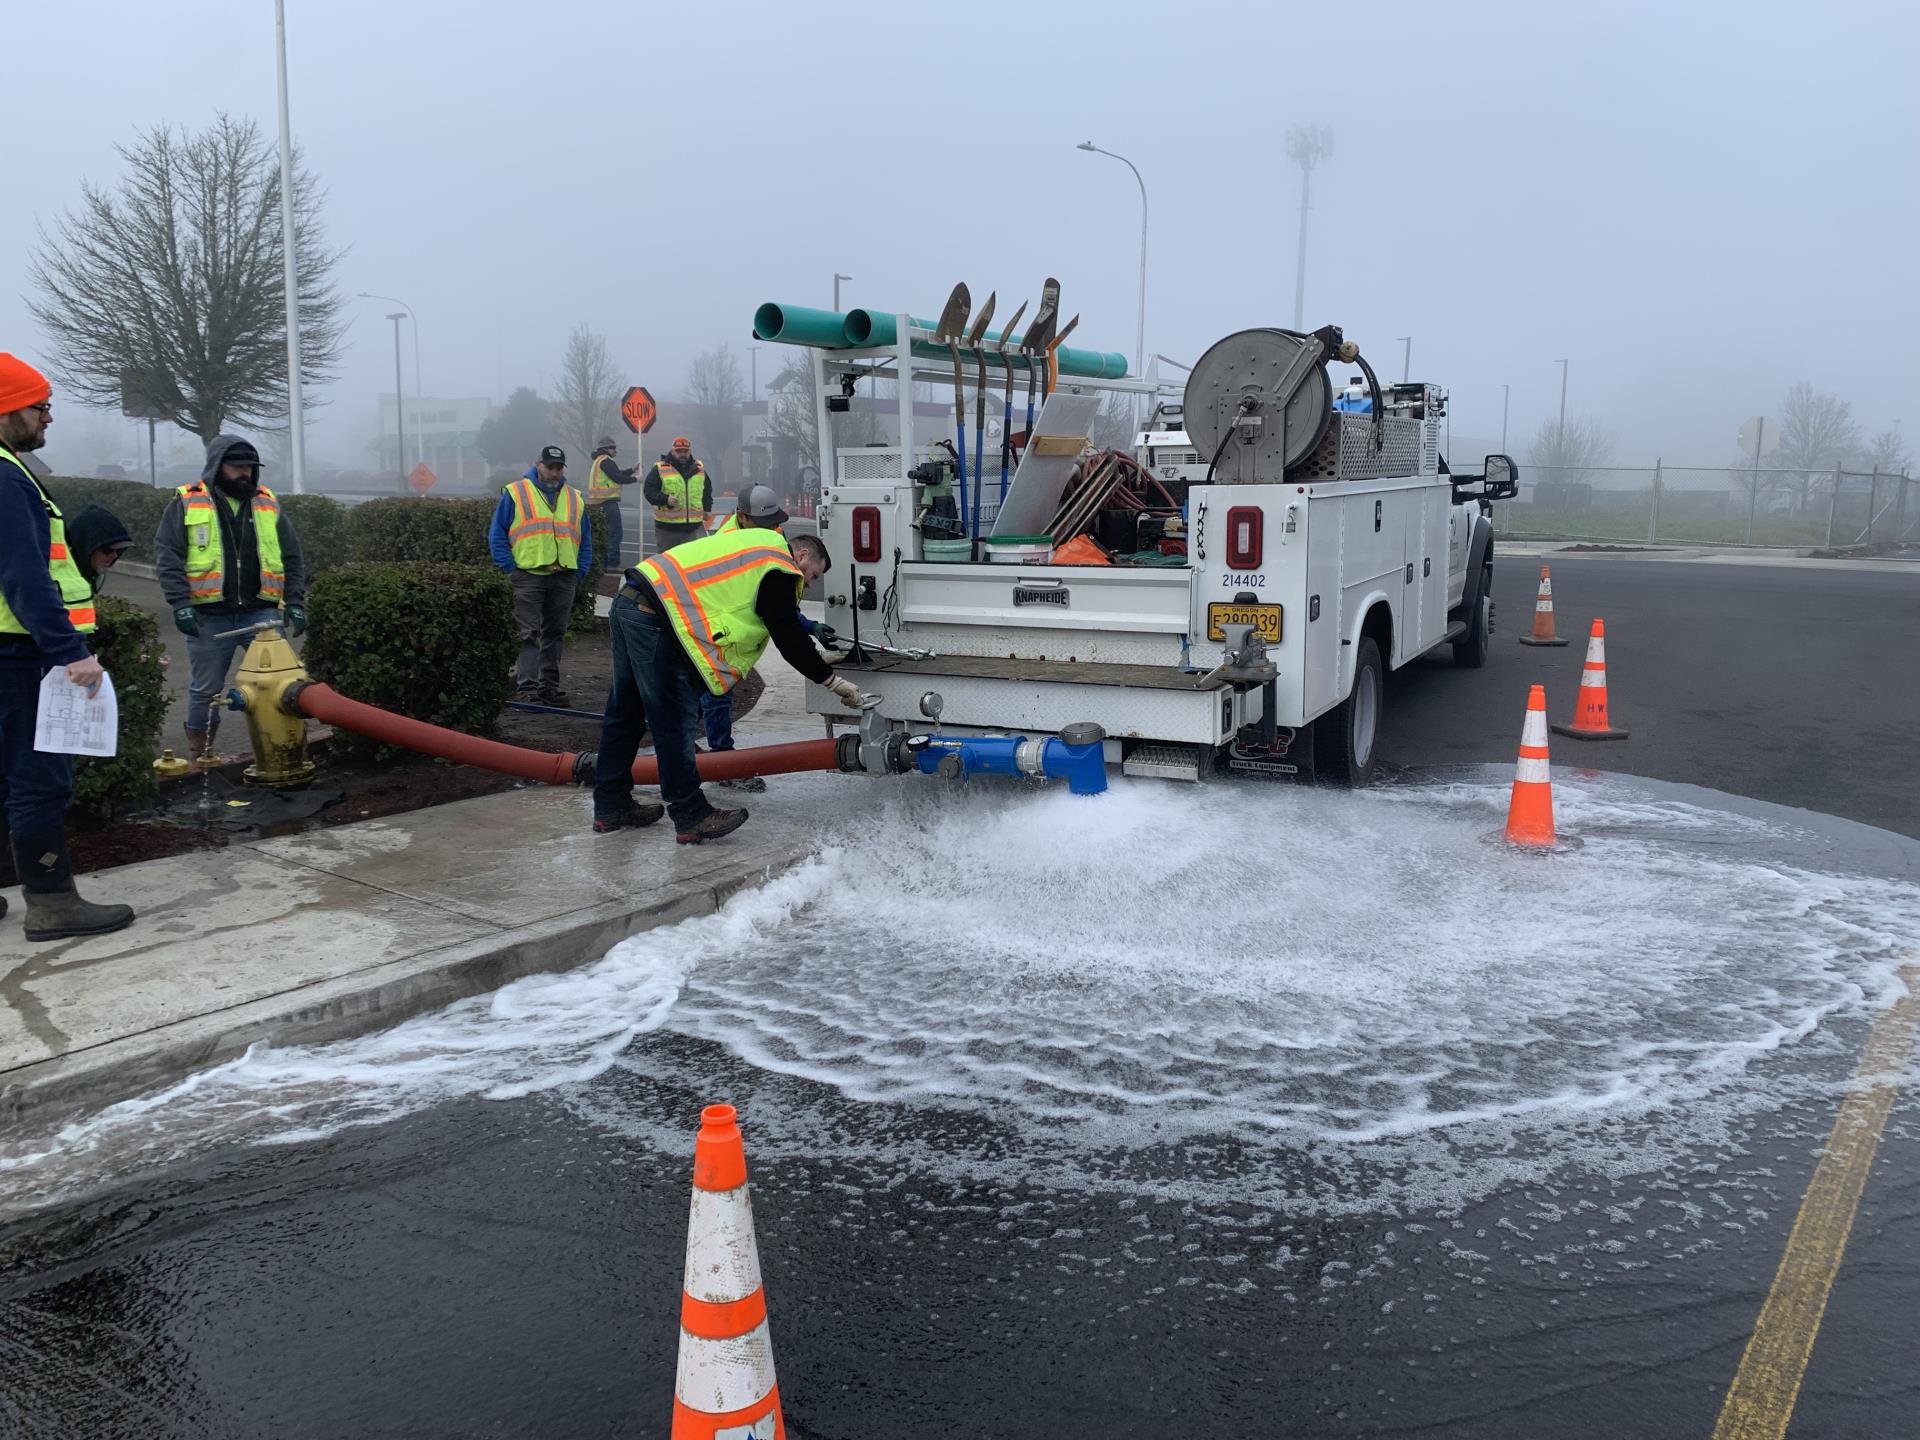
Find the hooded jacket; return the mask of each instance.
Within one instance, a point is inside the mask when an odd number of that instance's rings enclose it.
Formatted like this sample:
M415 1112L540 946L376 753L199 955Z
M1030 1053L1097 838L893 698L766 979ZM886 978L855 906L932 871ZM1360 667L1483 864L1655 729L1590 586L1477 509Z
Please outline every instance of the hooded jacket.
M126 550L133 543L125 525L111 512L100 506L88 504L66 523L67 544L71 555L81 573L97 595L104 583L105 575L95 572L91 559L101 549Z
M225 563L223 599L196 608L216 614L232 614L246 610L277 607L276 602L260 596L259 559L250 500L259 482L260 465L255 464L244 504L217 483L228 450L245 442L241 436L222 434L209 443L201 478L216 498ZM176 493L165 510L154 539L155 570L167 604L175 610L193 603L185 571L187 544L184 501ZM284 573L284 600L287 605L304 605L306 580L303 554L292 523L283 509L277 521Z

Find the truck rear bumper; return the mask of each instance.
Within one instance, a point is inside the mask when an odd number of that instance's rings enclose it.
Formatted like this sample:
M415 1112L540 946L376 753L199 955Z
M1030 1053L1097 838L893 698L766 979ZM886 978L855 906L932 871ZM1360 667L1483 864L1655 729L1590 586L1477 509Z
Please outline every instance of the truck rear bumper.
M867 663L837 665L865 691L882 696L880 712L887 719L925 726L920 697L933 690L942 698L941 724L1051 734L1078 720L1100 724L1111 739L1154 740L1201 745L1222 744L1235 730L1231 691L1194 689L1198 676L1167 667L948 656L922 661L880 656ZM809 708L819 714L844 717L846 713L824 689L809 687Z

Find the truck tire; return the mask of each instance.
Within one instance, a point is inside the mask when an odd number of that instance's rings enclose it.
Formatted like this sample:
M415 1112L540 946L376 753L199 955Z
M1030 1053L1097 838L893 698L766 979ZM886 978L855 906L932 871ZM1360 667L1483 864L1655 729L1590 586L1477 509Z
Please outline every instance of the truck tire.
M1315 766L1317 775L1350 788L1362 788L1370 784L1375 772L1380 719L1384 708L1384 672L1377 643L1370 635L1358 640L1352 688L1346 701L1314 722Z
M1490 646L1492 600L1490 574L1483 574L1479 592L1468 620L1469 628L1467 635L1452 645L1455 664L1465 668L1482 668L1487 662Z

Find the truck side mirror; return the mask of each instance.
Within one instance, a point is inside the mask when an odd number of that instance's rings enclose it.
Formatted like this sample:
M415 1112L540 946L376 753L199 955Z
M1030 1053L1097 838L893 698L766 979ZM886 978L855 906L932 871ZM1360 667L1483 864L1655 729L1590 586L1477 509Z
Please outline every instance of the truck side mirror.
M1511 457L1504 454L1491 454L1485 457L1483 498L1494 500L1515 498L1518 493L1517 469Z

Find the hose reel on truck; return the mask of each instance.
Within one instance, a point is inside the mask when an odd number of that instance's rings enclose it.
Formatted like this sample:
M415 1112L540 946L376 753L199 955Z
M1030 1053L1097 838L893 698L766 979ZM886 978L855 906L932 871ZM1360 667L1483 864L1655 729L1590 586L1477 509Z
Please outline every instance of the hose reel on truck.
M1361 365L1371 388L1374 447L1384 446L1384 402L1377 378L1356 344L1345 340L1338 326L1305 333L1275 328L1247 329L1222 338L1203 354L1190 373L1184 395L1184 418L1188 435L1200 455L1210 456L1207 481L1223 483L1277 482L1318 450L1333 420L1333 386L1325 367L1331 361Z

